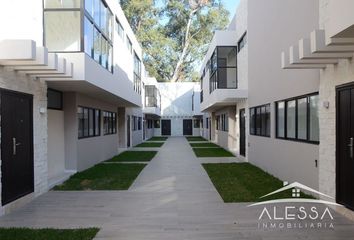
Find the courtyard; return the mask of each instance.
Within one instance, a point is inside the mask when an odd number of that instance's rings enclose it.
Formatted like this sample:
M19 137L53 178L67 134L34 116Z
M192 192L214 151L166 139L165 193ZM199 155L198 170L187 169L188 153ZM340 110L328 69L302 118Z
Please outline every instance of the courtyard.
M212 240L243 239L351 239L354 234L354 223L341 215L332 210L334 228L326 228L282 229L265 229L259 226L258 218L262 207L246 207L251 203L225 203L212 183L202 165L204 163L228 163L237 161L235 157L204 158L206 157L197 158L185 137L170 137L165 142L154 157L143 170L127 191L51 191L39 197L27 205L6 216L0 217L0 227L6 227L53 228L57 229L90 228L99 228L99 232L94 239L132 239L136 240L181 239L208 239Z

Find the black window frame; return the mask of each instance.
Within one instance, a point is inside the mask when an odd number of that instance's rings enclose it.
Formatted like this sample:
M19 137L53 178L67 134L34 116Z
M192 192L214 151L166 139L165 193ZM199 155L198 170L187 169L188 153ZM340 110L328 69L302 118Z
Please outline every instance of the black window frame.
M275 102L275 115L276 119L275 124L276 131L275 136L278 139L286 140L291 141L300 142L318 145L320 144L320 141L318 141L310 140L310 98L317 95L318 97L319 93L318 92L314 92L312 93L306 94L298 96L285 99L279 100ZM306 139L304 139L298 138L298 100L304 99L305 98L307 99L306 120L306 133L307 135ZM295 101L295 138L291 138L286 135L288 135L287 130L287 110L288 112L287 103L290 101ZM284 137L279 136L278 129L279 120L278 119L278 104L282 102L284 102L284 131Z
M109 135L117 134L117 116L118 116L116 112L109 111L105 110L102 111L103 123L103 134L104 136ZM106 129L105 123L105 119L108 118L108 129ZM108 116L104 116L107 114L108 114Z
M270 138L271 136L271 105L272 104L268 103L266 104L260 105L249 108L249 112L250 118L249 122L250 126L250 135L264 137ZM267 124L267 115L269 118L268 124L268 128L267 130L267 125L264 129L263 124L263 117L265 117L266 124ZM263 109L265 110L263 114Z
M88 138L97 137L101 136L101 129L102 117L102 113L100 109L82 106L80 105L78 106L77 107L77 111L78 125L77 130L78 128L78 139L83 139ZM79 114L79 108L81 108L83 112L86 110L87 110L88 114L87 134L85 134L85 124L82 124L82 128L81 133L82 131L82 136L79 135L79 130L80 126L79 122L81 121L78 114ZM93 110L93 134L90 134L89 128L90 126L90 113L89 115L90 110ZM99 118L98 116L99 121L99 125L98 132L96 132L96 115L97 111L99 114Z
M247 31L243 33L243 34L238 41L237 46L237 51L239 52L243 49L247 42Z

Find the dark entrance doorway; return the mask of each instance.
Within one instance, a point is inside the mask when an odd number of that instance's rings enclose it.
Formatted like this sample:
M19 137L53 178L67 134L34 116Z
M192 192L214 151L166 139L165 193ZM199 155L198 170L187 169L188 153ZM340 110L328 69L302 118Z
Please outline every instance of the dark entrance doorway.
M2 183L2 206L13 201L34 191L34 174L33 151L33 107L32 103L33 99L31 95L4 90L0 90L1 106L1 158L2 162L1 167L2 175L1 179Z
M239 128L240 134L240 155L245 156L246 154L246 132L245 115L245 109L241 109L239 114L240 118Z
M161 134L163 135L170 136L171 134L171 120L161 120Z
M183 122L183 135L193 135L193 132L192 119L184 119Z
M127 116L127 147L130 147L131 145L130 138L131 140L131 128L130 124L131 126L130 116Z
M354 189L352 184L354 181L354 158L353 154L354 148L354 104L354 84L341 87L337 88L337 114L337 126L336 133L337 141L336 152L337 158L336 162L337 190L337 201L342 204L349 208L354 209Z

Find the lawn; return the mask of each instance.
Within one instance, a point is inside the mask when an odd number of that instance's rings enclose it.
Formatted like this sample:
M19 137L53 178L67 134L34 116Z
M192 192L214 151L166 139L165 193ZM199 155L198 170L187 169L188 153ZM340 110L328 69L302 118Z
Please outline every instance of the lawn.
M108 163L106 164L98 164L93 167L81 172L75 174L62 184L55 187L54 186L54 190L62 190L66 191L75 190L127 190L131 185L136 178L146 165L147 164L136 164L134 163L130 164Z
M109 160L106 162L141 162L150 161L157 153L157 151L125 151Z
M160 147L165 143L163 142L144 142L142 143L135 146L136 147Z
M98 228L76 229L41 229L19 228L0 228L0 239L3 240L89 240L93 239L99 230Z
M200 143L194 143L192 142L190 143L191 147L218 147L219 149L219 146L215 144L210 142Z
M187 137L185 138L189 141L208 141L202 137L198 136L189 136L191 137Z
M286 198L291 198L291 189L268 197L260 199L260 197L265 195L282 187L283 187L283 182L277 178L269 174L257 167L248 163L219 163L215 164L202 164L208 174L215 187L225 202L255 202L273 199ZM301 193L301 197L307 197L311 198L311 196Z
M193 150L197 157L233 157L235 156L231 153L222 148L217 148L213 147L215 148L193 148Z
M147 140L148 141L165 141L169 138L167 137L160 137L154 136L156 137L153 137Z

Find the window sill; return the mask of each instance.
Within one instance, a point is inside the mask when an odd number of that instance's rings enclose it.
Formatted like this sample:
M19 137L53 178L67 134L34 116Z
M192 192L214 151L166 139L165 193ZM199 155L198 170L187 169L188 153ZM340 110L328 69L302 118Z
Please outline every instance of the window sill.
M312 144L314 145L318 145L321 143L318 141L314 141L304 140L296 139L286 138L276 137L276 139L282 140L295 142L302 143Z

